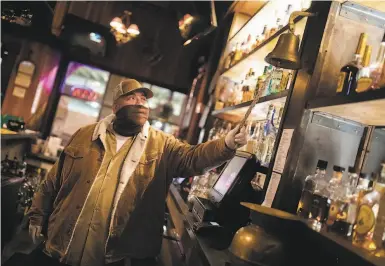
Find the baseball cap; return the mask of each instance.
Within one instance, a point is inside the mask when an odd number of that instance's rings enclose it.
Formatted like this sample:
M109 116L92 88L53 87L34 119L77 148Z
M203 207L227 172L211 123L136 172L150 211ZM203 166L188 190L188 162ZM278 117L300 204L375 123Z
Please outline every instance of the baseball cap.
M113 101L115 101L120 97L127 94L137 91L140 91L144 93L147 99L154 97L153 96L153 92L149 89L144 87L141 83L134 79L125 79L120 82L114 89L113 94Z

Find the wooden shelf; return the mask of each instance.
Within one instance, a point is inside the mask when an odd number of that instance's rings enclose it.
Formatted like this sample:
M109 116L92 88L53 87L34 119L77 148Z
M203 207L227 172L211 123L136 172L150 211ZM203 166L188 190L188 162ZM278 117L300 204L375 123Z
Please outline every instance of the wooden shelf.
M341 96L337 95L332 97L322 97L308 102L307 108L314 111L318 111L361 123L366 125L381 126L385 126L385 88L349 96Z
M266 118L267 111L270 104L284 104L286 100L288 94L288 90L286 90L281 92L263 97L260 98L258 102L255 106L248 120L261 120ZM218 110L212 111L212 115L222 119L231 121L232 122L239 122L247 111L248 107L251 105L252 101L248 101L237 105L228 107Z
M222 76L227 77L234 81L239 82L244 79L246 74L250 68L254 68L256 73L263 73L263 67L268 64L264 60L265 56L273 50L278 40L278 37L289 29L288 24L264 41L248 54L229 68L225 70L221 73ZM295 34L299 35L301 40L304 29L306 25L307 18L298 17L295 19L296 25L295 30Z

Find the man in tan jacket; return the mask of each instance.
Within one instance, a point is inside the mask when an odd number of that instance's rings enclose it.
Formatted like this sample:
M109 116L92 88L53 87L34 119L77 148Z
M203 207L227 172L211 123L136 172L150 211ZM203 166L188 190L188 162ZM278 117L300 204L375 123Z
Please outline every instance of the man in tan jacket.
M219 165L234 156L236 147L245 145L247 140L244 129L239 134L237 127L224 138L193 146L180 142L172 136L151 128L148 122L149 111L146 100L154 94L135 80L129 79L121 82L114 90L114 99L113 114L97 123L80 129L74 134L58 160L35 194L29 214L30 220L30 234L35 242L46 240L44 248L48 265L98 266L107 265L122 266L125 259L131 260L131 266L144 265L156 265L155 259L161 248L165 201L172 179L176 177L186 177L201 174L211 168Z

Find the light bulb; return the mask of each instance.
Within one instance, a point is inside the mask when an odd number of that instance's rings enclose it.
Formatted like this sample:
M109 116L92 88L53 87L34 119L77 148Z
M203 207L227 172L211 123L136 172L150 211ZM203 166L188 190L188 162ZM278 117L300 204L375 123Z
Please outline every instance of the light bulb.
M110 26L117 29L120 28L124 27L123 26L122 20L118 17L116 17L110 22Z
M138 26L136 24L132 24L128 27L127 32L128 33L134 35L139 35L140 33Z

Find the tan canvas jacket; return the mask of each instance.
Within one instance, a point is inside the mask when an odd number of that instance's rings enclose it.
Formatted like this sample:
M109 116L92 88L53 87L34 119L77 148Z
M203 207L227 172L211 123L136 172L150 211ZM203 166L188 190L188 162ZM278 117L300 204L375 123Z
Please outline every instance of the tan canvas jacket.
M117 206L115 218L112 222L109 239L106 245L106 258L113 257L124 257L141 258L157 256L161 248L165 201L169 187L174 177L187 177L197 175L232 158L236 153L226 147L224 139L216 140L194 146L183 143L170 135L154 129L150 127L146 147L132 176L136 190L136 195L130 195L124 191ZM92 138L96 124L81 128L75 133L58 160L36 192L29 214L31 225L42 225L47 235L46 245L51 251L51 256L59 259L63 257L68 246L76 222L91 186L103 159L104 149L100 139L92 140Z

